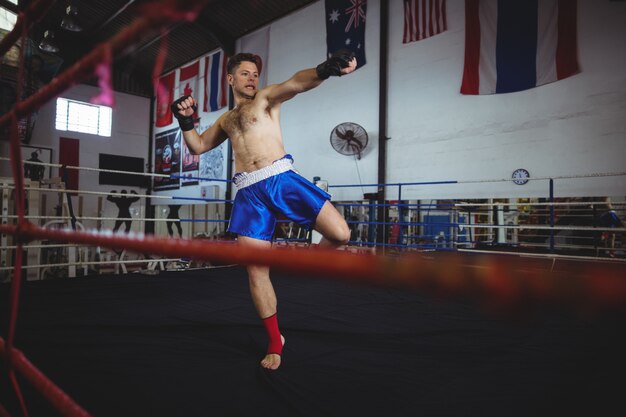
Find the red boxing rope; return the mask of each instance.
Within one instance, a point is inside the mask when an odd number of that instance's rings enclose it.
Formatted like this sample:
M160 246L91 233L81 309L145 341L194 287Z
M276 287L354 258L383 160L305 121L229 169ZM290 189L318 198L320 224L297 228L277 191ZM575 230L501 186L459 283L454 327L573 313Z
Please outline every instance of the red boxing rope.
M99 64L114 53L122 52L125 48L138 42L145 36L146 31L164 26L177 21L194 20L199 12L208 0L199 0L189 4L181 0L166 0L164 7L144 7L143 17L138 19L130 26L120 32L110 40L101 44L85 57L26 100L22 101L18 90L17 102L11 111L0 117L0 129L10 123L10 149L13 175L16 188L16 211L18 215L18 224L15 234L18 240L15 258L17 266L22 264L23 250L19 228L28 227L29 223L24 220L24 192L22 158L17 130L17 122L19 118L32 112L74 84L91 76ZM18 309L21 278L21 268L17 267L12 282L9 321L9 330L5 355L7 359L9 376L24 416L28 417L28 412L14 371L19 364L24 363L25 357L16 354L13 345ZM20 14L16 27L0 42L0 50L3 55L20 36L24 46L30 23L39 20L54 3L41 0L33 3L25 13ZM65 405L59 411L66 415L89 415L72 412L76 409L83 410L66 396L61 398L57 395L50 398L53 403L63 400ZM48 384L40 384L44 375L35 372L34 385L45 395ZM18 87L23 83L23 65L21 65L18 75ZM23 64L23 46L20 55L20 62ZM31 368L18 368L23 371Z
M88 417L91 415L81 407L71 400L69 396L51 381L25 357L23 353L15 348L6 349L4 340L0 337L0 355L8 357L12 365L51 403L53 407L63 415L71 417ZM0 417L2 415L0 410Z
M15 198L16 211L18 214L18 224L25 224L24 215L25 199L23 171L21 160L21 149L18 134L17 119L14 113L11 116L12 122L10 126L10 153L13 157L12 162L13 175L16 187ZM7 348L9 352L13 352L13 344L18 313L19 297L19 293L21 286L22 268L16 268L11 284L11 291ZM18 399L24 417L28 417L28 413L24 399L16 377L11 354L8 361L9 368L8 371L12 386ZM22 242L18 237L18 243L15 255L15 265L22 265L23 253ZM22 75L20 71L20 84Z
M428 260L419 255L388 257L350 253L337 250L285 248L254 249L230 243L209 243L200 240L172 239L156 238L151 236L133 237L55 229L47 230L25 222L18 232L17 226L5 225L0 226L0 233L20 234L24 240L41 239L114 248L123 247L131 251L174 257L181 257L230 263L267 265L274 268L303 275L323 275L355 282L412 289L443 296L456 297L461 296L482 301L489 305L505 308L514 308L530 303L564 304L574 308L604 310L626 308L626 282L623 265L600 267L596 264L578 264L560 271L548 272L544 265L533 264L532 260L520 258L454 254L442 254Z

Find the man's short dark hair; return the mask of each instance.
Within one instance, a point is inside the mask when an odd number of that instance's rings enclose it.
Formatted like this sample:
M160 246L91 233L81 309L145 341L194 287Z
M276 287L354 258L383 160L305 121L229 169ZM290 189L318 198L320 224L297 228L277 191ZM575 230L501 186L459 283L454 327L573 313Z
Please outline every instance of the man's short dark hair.
M243 62L251 62L258 66L259 66L258 60L258 56L254 54L248 53L238 53L229 59L227 66L227 74L233 74L234 70Z

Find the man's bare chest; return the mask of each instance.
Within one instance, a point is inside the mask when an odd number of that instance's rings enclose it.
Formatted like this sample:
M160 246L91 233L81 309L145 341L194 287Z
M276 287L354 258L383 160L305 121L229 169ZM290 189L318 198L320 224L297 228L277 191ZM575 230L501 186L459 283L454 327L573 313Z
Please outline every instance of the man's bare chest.
M258 113L260 112L251 105L244 105L231 110L225 118L223 122L222 128L231 136L248 132L258 126L263 115Z

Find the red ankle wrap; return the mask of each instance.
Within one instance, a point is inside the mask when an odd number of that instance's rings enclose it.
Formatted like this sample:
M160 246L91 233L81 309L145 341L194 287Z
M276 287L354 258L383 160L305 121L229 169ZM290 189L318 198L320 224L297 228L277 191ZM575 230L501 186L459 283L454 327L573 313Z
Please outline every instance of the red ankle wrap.
M268 348L267 352L268 354L272 353L276 354L281 355L283 346L281 339L281 335L278 326L277 315L275 314L262 320L267 333L269 340Z

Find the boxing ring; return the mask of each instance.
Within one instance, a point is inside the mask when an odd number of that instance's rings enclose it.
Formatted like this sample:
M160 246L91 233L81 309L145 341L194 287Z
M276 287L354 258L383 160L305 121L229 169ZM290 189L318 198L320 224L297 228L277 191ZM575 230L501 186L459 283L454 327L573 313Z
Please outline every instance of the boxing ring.
M204 1L190 11L177 7L179 2L167 1L162 8L143 17L0 118L0 127L10 128L10 160L13 175L15 217L0 226L0 233L14 237L14 268L10 284L0 286L1 320L0 353L4 360L0 385L0 415L128 416L147 415L348 415L485 415L602 414L618 408L622 385L614 383L626 372L626 338L622 330L626 303L625 264L587 259L571 261L500 253L496 256L449 250L372 254L373 240L352 241L354 250L330 251L287 244L264 250L240 247L234 242L160 238L143 233L114 234L109 231L68 227L58 228L32 223L43 219L25 214L25 191L47 192L51 189L26 186L16 122L74 84L90 76L101 63L110 64L111 56L137 41L142 31L158 28L172 21L192 19ZM145 262L189 260L213 262L214 268L162 272L157 276L104 274L57 280L25 281L24 255L30 241L46 240L70 248L92 246L158 256ZM263 371L257 363L265 339L248 294L245 264L265 264L277 271L273 278L280 303L281 324L287 338L283 364L278 372ZM427 207L422 203L405 203L401 197L386 206L398 209L398 221L369 221L367 225L400 226L396 243L378 243L382 247L398 245L414 249L431 249L431 243L411 243L412 229L424 219L404 222L404 209ZM35 1L19 18L15 29L0 44L2 54L45 12L46 1ZM69 221L114 219L69 216L47 220ZM347 207L379 208L379 203L343 203ZM482 224L481 229L507 229L504 224ZM496 203L456 203L455 210L462 207ZM445 247L433 249L449 249L453 242L444 235ZM470 250L475 243L470 239L461 245ZM459 227L454 220L443 227ZM82 266L90 263L76 255ZM550 201L548 211L559 205Z

